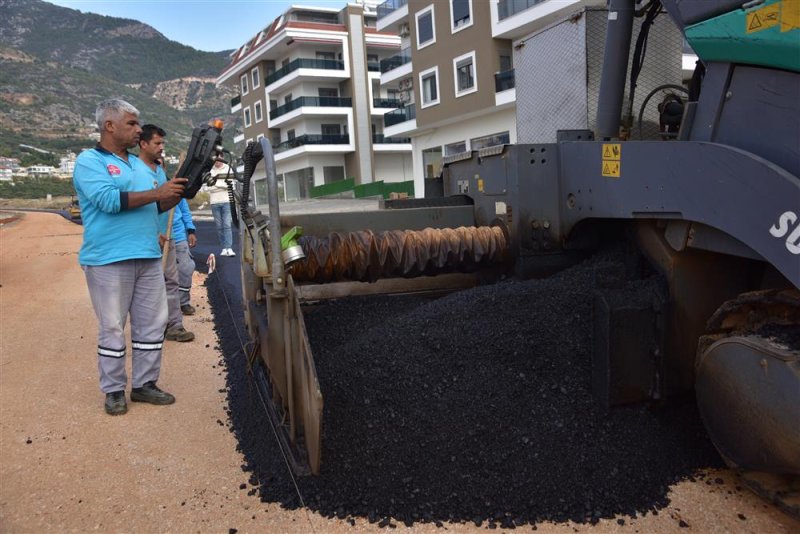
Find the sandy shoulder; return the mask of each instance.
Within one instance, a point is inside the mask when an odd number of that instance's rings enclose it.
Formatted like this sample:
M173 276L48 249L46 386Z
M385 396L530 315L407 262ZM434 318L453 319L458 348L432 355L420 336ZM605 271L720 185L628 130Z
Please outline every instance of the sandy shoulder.
M83 228L55 215L27 212L20 221L4 226L0 232L0 446L0 530L10 532L79 531L225 531L242 528L257 514L262 526L267 506L238 486L248 481L234 437L227 427L225 379L201 274L195 273L193 299L199 314L186 318L185 326L198 336L193 343L166 342L160 386L176 395L176 405L162 407L129 402L129 413L118 418L104 414L98 382L96 356L96 323L83 274L76 260Z
M353 527L341 520L328 520L306 510L289 511L260 502L249 484L226 414L225 376L205 292L203 276L196 272L192 296L199 314L186 318L185 326L198 336L194 343L166 343L160 385L178 397L175 405L164 407L130 403L127 415L109 418L103 411L96 366L96 323L83 276L76 259L83 229L54 214L28 213L20 220L9 224L0 222L0 532L230 532L373 532L381 530L360 518ZM601 521L598 525L538 524L539 532L686 532L799 532L800 524L738 488L736 478L724 471L710 475L711 482L683 482L670 489L671 504L657 515ZM470 524L444 525L449 532L485 532L487 523L480 528ZM442 532L433 525L415 525L411 530L400 524L397 531Z

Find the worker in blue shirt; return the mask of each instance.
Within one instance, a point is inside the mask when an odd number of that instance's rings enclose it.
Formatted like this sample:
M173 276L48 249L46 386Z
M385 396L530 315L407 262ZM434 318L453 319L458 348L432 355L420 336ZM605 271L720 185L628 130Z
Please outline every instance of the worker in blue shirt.
M109 415L119 415L127 412L125 393L127 378L125 366L126 340L124 330L129 314L131 321L132 384L131 400L162 405L174 403L175 397L156 386L160 373L162 344L167 317L166 296L159 243L159 213L168 210L179 202L187 180L180 177L167 181L163 173L155 172L128 150L138 144L141 131L138 109L123 100L113 99L99 103L95 116L101 139L96 147L82 152L77 159L74 172L74 183L82 210L84 236L78 259L86 275L88 289L99 324L98 345L98 365L101 389L106 395L104 407Z
M174 215L178 214L180 203L174 209L161 214L159 218L159 241L162 245L164 257L163 264L168 314L165 339L174 341L185 342L193 341L195 337L193 333L184 328L180 304L178 267L176 257L176 237L185 233L182 218L175 219ZM143 125L139 141L139 157L148 166L152 172L165 173L161 164L165 143L166 132L161 128L152 124ZM168 231L170 215L173 215L172 227Z

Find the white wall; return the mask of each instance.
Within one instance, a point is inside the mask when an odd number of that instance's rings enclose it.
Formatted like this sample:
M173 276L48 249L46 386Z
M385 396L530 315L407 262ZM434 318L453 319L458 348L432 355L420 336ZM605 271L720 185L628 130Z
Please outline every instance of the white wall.
M516 123L516 111L515 106L507 109L473 119L426 131L423 135L412 137L413 174L415 185L415 191L418 197L424 196L424 172L422 156L422 151L430 148L441 147L444 153L443 145L467 140L467 149L470 150L469 141L471 139L505 131L509 132L510 140L512 144L517 142Z
M413 179L413 173L412 158L411 154L382 154L376 152L374 155L375 181L394 182L401 182Z
M314 181L315 185L320 185L324 184L323 166L336 166L345 167L345 178L348 178L348 170L345 165L344 155L340 154L315 154L313 155L306 155L291 159L285 162L277 162L276 169L277 174L282 174L309 167L314 167Z

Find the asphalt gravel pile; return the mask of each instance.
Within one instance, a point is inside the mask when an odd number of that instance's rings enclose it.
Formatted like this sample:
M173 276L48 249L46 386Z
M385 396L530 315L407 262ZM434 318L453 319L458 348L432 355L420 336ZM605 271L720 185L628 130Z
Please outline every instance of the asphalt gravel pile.
M304 505L329 517L365 517L384 526L400 522L471 521L485 526L506 528L544 520L592 522L602 517L656 512L667 504L667 486L702 469L721 465L691 401L655 410L641 406L617 408L605 414L591 396L592 298L600 277L619 270L619 257L598 256L548 279L524 281L509 280L432 300L420 297L349 298L327 303L305 313L325 403L322 475L298 478L300 500L259 399L248 379L237 335L244 336L242 327L229 319L228 302L240 318L239 298L223 295L224 283L209 277L208 289L226 361L232 426L246 459L252 491L259 490L262 499L292 508ZM658 281L654 279L629 285L625 291L648 292Z

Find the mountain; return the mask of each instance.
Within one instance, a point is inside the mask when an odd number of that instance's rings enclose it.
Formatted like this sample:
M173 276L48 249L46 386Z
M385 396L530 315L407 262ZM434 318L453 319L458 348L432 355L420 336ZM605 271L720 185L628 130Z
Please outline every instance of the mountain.
M0 156L19 156L21 143L55 151L76 150L94 144L90 137L95 130L94 111L97 103L105 98L122 97L140 109L142 122L155 122L168 130L168 153L176 153L185 149L193 127L214 118L226 119L226 138L232 138L236 124L230 124L230 100L236 93L234 89L215 87L215 76L228 64L228 52L203 52L170 40L150 26L134 20L97 15L53 5L40 0L0 0L0 104Z

